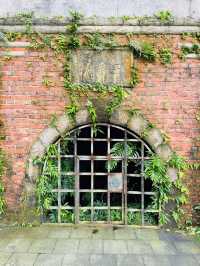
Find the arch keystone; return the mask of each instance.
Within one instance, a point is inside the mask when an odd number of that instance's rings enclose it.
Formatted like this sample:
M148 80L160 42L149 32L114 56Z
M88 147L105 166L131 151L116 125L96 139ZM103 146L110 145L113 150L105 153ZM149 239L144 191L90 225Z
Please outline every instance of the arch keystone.
M76 116L76 126L86 124L91 122L90 119L89 113L87 109L83 109L79 111L78 112Z
M65 114L60 117L58 119L56 123L56 128L58 132L62 135L63 134L68 130L70 130L73 126L72 122L66 114Z

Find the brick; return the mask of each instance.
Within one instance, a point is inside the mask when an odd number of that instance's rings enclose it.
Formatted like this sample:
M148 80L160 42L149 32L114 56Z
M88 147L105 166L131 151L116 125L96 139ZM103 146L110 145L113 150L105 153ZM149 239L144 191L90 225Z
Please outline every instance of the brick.
M26 166L28 158L42 155L45 151L45 147L57 137L74 126L64 114L65 107L68 98L63 88L63 73L62 66L63 58L56 64L52 52L36 51L27 51L25 47L8 47L12 54L24 56L13 57L4 63L1 69L3 75L0 90L1 95L0 99L1 113L5 128L6 138L1 144L12 162L12 171L11 176L2 178L6 183L6 198L9 209L18 207L19 196L26 172ZM199 61L195 59L180 60L177 56L179 52L178 44L183 42L179 35L168 35L170 46L173 51L173 64L167 67L156 63L145 63L139 60L137 64L140 74L140 83L132 90L123 104L123 108L117 109L111 118L111 122L126 126L140 136L147 126L147 120L156 125L156 130L152 129L146 140L163 159L167 159L172 150L189 159L198 160L199 152L199 144L195 140L199 135L199 126L195 118L199 107L200 69ZM188 172L184 181L189 188L190 194L190 205L186 206L187 212L191 214L193 205L200 201L200 184L194 172ZM78 112L76 125L85 124L91 122L83 102L84 109ZM128 115L122 110L139 108L146 119L132 117L128 122ZM138 35L133 38L139 40L155 41L156 45L161 45L163 37L157 35L155 40L153 36ZM54 113L58 116L57 129L49 129L50 117ZM47 73L55 86L48 88L42 85L43 78ZM170 139L170 147L164 143L157 129L167 134ZM122 35L116 35L116 39L123 44L127 44L127 37ZM38 176L30 163L29 176ZM26 39L11 46L25 46ZM100 102L102 111L107 100ZM47 135L40 135L46 128ZM45 62L40 58L45 55ZM40 136L42 141L37 142Z

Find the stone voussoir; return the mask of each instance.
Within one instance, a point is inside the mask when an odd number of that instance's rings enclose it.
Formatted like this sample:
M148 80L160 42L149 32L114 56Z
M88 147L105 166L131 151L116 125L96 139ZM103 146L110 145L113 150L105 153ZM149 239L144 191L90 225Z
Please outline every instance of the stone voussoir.
M88 113L87 109L83 109L79 111L76 116L76 123L77 127L79 125L83 125L89 123L90 123L89 111Z
M141 135L147 127L148 125L148 121L140 115L135 115L137 116L133 116L129 121L128 124L128 128L131 129L131 130L139 135Z
M60 134L56 128L48 127L50 128L46 128L42 133L39 138L44 147L48 147L50 144L54 143L54 142L60 135Z
M172 150L168 144L163 144L159 145L156 149L156 153L160 156L160 158L166 161L168 161L170 158L172 154Z
M145 140L154 148L156 149L158 146L162 144L164 140L162 134L160 130L156 128L151 128L153 129L148 130L146 137L145 135Z
M63 134L68 130L69 130L73 127L72 123L67 115L63 114L65 115L63 115L58 119L56 123L56 127L57 131L61 134Z
M176 181L177 178L178 180L178 169L171 167L170 166L167 170L167 174L170 178L172 181Z
M37 140L33 145L30 151L30 158L33 159L37 157L41 157L44 153L45 151L45 147L41 141L39 140Z
M129 117L128 112L124 110L119 109L115 111L114 111L110 119L110 122L114 124L126 126L128 122Z

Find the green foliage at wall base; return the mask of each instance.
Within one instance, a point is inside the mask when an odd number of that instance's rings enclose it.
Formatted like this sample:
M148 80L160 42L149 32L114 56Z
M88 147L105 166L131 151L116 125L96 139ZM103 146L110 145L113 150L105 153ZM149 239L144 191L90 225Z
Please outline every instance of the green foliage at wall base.
M162 225L168 223L172 216L177 225L178 225L182 218L184 213L182 206L187 203L188 196L188 190L184 185L182 181L183 172L187 170L188 165L183 158L175 153L174 152L169 161L163 161L157 154L152 154L150 160L146 162L145 169L145 178L150 178L153 183L153 187L158 194L158 196L154 203L155 207L160 210L159 219L159 223ZM174 182L169 176L167 171L169 167L178 169L177 178ZM175 208L171 211L165 209L167 203L171 202L175 202Z

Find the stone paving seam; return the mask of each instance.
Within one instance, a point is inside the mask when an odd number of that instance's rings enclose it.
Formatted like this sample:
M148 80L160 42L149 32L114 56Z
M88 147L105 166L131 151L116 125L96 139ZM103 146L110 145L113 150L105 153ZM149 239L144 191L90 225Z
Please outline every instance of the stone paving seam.
M196 261L198 266L200 266L200 260L197 259L195 255L196 254L192 254L192 258L193 256L195 260ZM200 257L200 254L199 255Z
M33 266L35 266L35 264L40 254L38 252L35 260L33 264Z
M7 263L14 253L15 252L11 252L10 256L8 257L4 265L8 264ZM4 253L4 252L3 251L3 253Z
M170 240L165 242L169 242L174 248L176 252L176 254L179 254L180 253L175 244L175 241ZM181 241L182 241L182 240L181 239Z
M51 253L53 254L55 250L56 246L57 243L59 239L56 238L55 240L55 244L53 248Z

